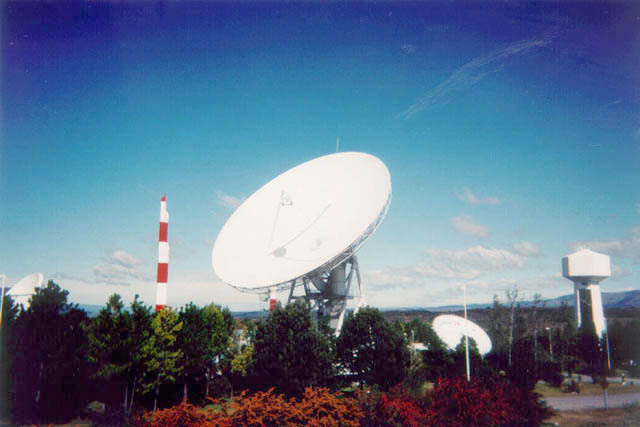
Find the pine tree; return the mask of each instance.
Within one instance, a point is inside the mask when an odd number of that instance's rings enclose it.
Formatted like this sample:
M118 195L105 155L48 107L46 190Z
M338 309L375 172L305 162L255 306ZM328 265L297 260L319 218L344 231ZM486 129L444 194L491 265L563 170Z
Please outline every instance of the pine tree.
M206 395L208 395L209 384L211 373L215 367L215 361L221 359L227 350L229 338L228 329L223 313L213 304L200 308L191 303L181 309L178 316L183 325L177 336L177 347L181 349L183 355L179 362L182 368L182 372L180 377L183 382L183 399L186 400L188 396L188 385L203 377L206 382Z
M11 347L15 358L11 373L13 384L13 414L16 423L63 421L76 414L86 403L86 385L88 381L85 326L88 320L85 311L67 302L68 291L62 289L51 280L47 285L41 288L31 297L29 309L21 312L16 321Z
M88 357L94 368L94 376L108 382L112 381L119 384L122 389L122 405L124 414L128 412L130 385L130 374L132 370L134 361L130 356L135 345L131 334L132 324L131 315L123 310L124 304L118 294L112 294L105 307L101 309L98 315L87 327L88 349Z
M257 383L264 387L275 386L278 391L293 395L302 394L306 386L326 386L333 376L332 362L334 358L328 339L313 326L308 307L303 301L297 301L283 308L279 305L270 313L266 321L257 327L254 349L254 364Z
M153 412L157 409L160 385L167 383L173 383L182 370L179 362L184 353L176 345L177 335L182 327L182 322L179 321L178 314L170 308L164 308L153 315L151 322L151 334L141 347L141 356L143 361L144 373L142 384L143 392L147 394L153 391L154 395Z
M405 379L410 363L410 355L406 343L405 337L388 322L384 318L378 309L366 307L359 310L356 315L350 315L345 321L336 345L337 358L344 368L355 374L360 382L370 385L376 384L387 390Z

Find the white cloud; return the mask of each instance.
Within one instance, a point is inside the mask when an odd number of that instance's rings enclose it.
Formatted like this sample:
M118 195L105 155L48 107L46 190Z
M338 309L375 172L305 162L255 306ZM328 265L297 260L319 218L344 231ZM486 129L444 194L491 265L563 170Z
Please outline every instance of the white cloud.
M540 256L540 252L538 246L532 243L527 241L516 243L513 247L513 251L518 254L528 257L535 257Z
M618 279L623 278L629 276L630 273L628 272L618 265L612 262L611 265L611 272L613 277Z
M109 258L112 262L120 265L127 268L132 268L142 264L142 261L138 258L122 250L117 250L112 252Z
M444 81L428 91L415 103L399 114L398 118L409 119L416 114L437 104L449 101L458 93L472 87L489 75L503 69L507 59L513 56L523 54L532 49L545 46L552 40L548 37L540 39L522 40L507 45L488 54L474 58L459 68Z
M528 258L505 249L501 249L489 248L481 246L476 246L462 250L427 249L426 253L433 258L440 260L460 270L475 270L483 272L485 271L515 269L519 269L524 267Z
M245 199L244 197L240 198L227 194L222 191L216 191L216 201L218 205L230 209L236 209Z
M456 193L457 197L461 200L467 203L474 205L497 205L501 204L501 200L495 197L484 197L480 198L474 195L470 189L464 186L462 192Z
M95 282L116 285L129 285L132 280L138 280L147 281L151 279L139 271L138 267L142 265L142 261L138 258L122 250L116 250L111 253L100 262L93 267Z
M487 237L488 233L486 226L474 223L473 219L469 216L465 215L461 215L456 217L451 218L450 221L454 228L460 233L482 238Z
M632 259L640 262L640 227L635 227L631 229L631 234L629 237L618 239L603 240L587 242L574 242L569 245L571 250L575 251L584 248L586 248L609 255Z
M222 282L212 270L194 271L175 270L170 267L169 280L167 291L167 302L170 307L178 308L190 302L203 306L212 303L229 307L233 310L258 310L266 308L266 304L259 301L258 295L241 292ZM70 291L70 301L86 304L105 305L110 295L116 292L121 296L126 305L130 304L137 293L145 305L151 305L155 303L156 295L156 286L153 279L145 281L134 279L128 279L127 286L114 287L105 285L114 283L108 283L103 280L86 280L82 278L59 273L48 277L54 279L64 289ZM278 298L284 302L288 296L288 292L278 293Z
M391 267L384 269L365 272L365 280L367 288L377 290L399 288L404 290L414 288L431 288L438 286L448 289L454 284L467 283L480 284L486 282L477 280L483 275L491 272L521 270L526 266L527 257L504 249L487 248L482 246L476 246L467 249L457 250L427 249L425 254L429 257L424 261L412 265L397 267Z

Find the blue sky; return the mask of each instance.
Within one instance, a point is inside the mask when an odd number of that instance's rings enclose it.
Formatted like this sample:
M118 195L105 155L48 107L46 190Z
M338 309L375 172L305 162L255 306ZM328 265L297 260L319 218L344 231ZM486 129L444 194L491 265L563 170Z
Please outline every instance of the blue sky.
M527 298L538 292L548 298L571 292L571 283L559 276L561 257L582 246L611 255L613 276L602 283L603 291L639 289L640 237L640 8L631 2L577 4L569 3L465 5L458 3L225 3L139 2L51 5L4 2L2 14L1 124L0 143L0 271L7 274L9 284L36 270L70 291L72 301L102 305L114 291L130 301L136 292L149 304L154 304L159 200L166 193L170 218L169 305L216 302L240 311L264 306L255 295L241 294L217 280L210 263L213 241L236 205L270 179L294 165L334 151L338 136L341 150L369 152L383 160L391 172L393 199L386 219L358 256L371 306L435 306L461 302L460 285L466 284L471 302L487 302L515 285Z

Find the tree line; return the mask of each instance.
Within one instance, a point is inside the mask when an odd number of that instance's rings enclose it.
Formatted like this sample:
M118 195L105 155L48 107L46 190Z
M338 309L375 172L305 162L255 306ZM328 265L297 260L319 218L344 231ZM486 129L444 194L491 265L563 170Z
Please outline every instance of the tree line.
M466 373L463 342L454 350L447 349L427 322L416 319L409 322L388 321L378 309L366 307L346 317L341 334L337 339L325 320L313 321L306 303L300 300L283 308L279 303L266 319L257 321L234 319L229 309L212 304L200 307L191 303L177 309L168 308L155 312L136 296L127 309L118 294L112 295L96 317L91 319L76 305L68 303L68 293L51 280L31 298L29 309L18 308L7 296L2 322L2 413L10 413L16 423L61 422L81 413L89 402L96 400L106 404L105 423L129 418L135 410L169 407L187 399L191 402L205 402L207 397L233 396L241 391L266 391L272 388L288 396L301 396L308 386L338 389L353 384L388 390L400 383L419 391L426 381L461 377ZM593 331L576 331L571 322L571 309L565 308L556 313L567 318L567 326L551 335L544 333L544 309L523 310L516 303L504 305L495 297L488 332L495 348L483 359L470 339L472 376L488 377L501 371L513 384L530 392L539 378L557 382L561 370L591 369L593 373L603 372L603 347ZM626 355L635 349L622 346L623 335L611 332L616 354ZM412 351L414 342L424 342L427 351ZM632 322L623 328L638 327Z

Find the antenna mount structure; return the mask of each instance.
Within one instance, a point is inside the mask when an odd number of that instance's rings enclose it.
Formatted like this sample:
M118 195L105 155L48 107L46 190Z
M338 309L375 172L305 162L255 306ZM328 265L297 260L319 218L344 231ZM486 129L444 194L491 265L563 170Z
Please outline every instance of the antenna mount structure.
M358 299L356 310L365 303L364 290L356 252L377 229L387 213L391 199L391 181L387 168L378 158L366 153L343 152L317 158L290 169L267 183L239 206L219 233L212 251L212 264L217 275L228 284L243 292L258 293L277 291L288 291L288 302L301 298L311 305L315 317L329 316L331 326L340 332L349 299ZM295 293L296 289L302 289L302 295Z

